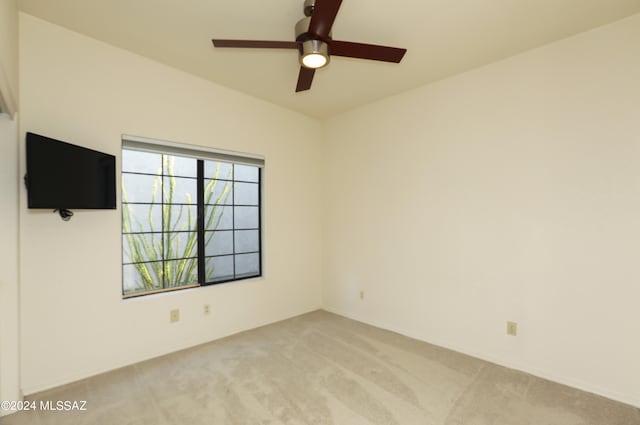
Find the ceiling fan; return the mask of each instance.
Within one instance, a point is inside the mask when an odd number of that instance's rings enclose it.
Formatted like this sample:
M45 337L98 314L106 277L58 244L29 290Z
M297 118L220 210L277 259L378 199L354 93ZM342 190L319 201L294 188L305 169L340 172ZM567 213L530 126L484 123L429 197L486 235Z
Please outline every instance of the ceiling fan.
M399 63L406 52L406 49L353 42L333 40L331 36L331 29L341 4L343 0L304 0L304 13L306 17L299 21L295 26L296 41L235 40L223 39L212 39L214 47L294 49L299 50L300 69L296 88L296 92L310 90L316 69L326 66L329 62L331 56L338 56L372 60Z

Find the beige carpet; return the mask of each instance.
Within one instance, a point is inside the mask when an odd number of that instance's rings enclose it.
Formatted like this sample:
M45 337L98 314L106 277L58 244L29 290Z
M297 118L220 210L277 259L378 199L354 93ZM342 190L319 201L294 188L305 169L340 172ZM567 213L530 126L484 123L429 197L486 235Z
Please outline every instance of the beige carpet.
M423 425L640 425L640 409L612 401L366 325L322 311L318 311L187 350L98 376L32 396L30 400L87 400L87 412L24 412L0 419L2 425L94 424L99 425L147 424L160 425L238 424L257 425L303 424L369 425Z

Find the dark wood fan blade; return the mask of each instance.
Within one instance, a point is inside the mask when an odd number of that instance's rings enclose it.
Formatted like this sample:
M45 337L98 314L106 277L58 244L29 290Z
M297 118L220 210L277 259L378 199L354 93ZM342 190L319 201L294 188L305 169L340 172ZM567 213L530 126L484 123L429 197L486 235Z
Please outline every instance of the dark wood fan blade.
M329 53L333 56L339 56L373 60L400 63L407 49L360 43L331 40L329 47Z
M316 36L321 39L327 40L337 14L343 0L316 0L313 13L312 13L308 31L310 35Z
M315 69L312 69L301 66L297 83L296 92L304 91L310 89L311 87L315 72Z
M268 48L291 49L298 49L300 43L293 41L276 41L254 40L239 40L217 39L213 39L212 42L215 47L249 48Z

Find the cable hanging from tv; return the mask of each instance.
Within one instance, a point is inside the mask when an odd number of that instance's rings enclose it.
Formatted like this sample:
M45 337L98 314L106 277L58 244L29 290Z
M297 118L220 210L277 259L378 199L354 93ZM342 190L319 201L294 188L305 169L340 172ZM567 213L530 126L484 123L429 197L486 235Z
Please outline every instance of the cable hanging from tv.
M74 213L71 211L67 209L57 209L52 212L58 212L63 221L70 221L71 217L73 217Z

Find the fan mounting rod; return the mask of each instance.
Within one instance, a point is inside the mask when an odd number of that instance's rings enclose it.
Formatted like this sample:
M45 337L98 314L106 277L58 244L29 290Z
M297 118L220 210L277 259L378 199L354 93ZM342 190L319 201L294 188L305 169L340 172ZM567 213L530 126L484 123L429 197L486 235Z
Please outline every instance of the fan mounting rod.
M310 17L315 7L316 0L305 0L304 4L303 9L305 16Z

